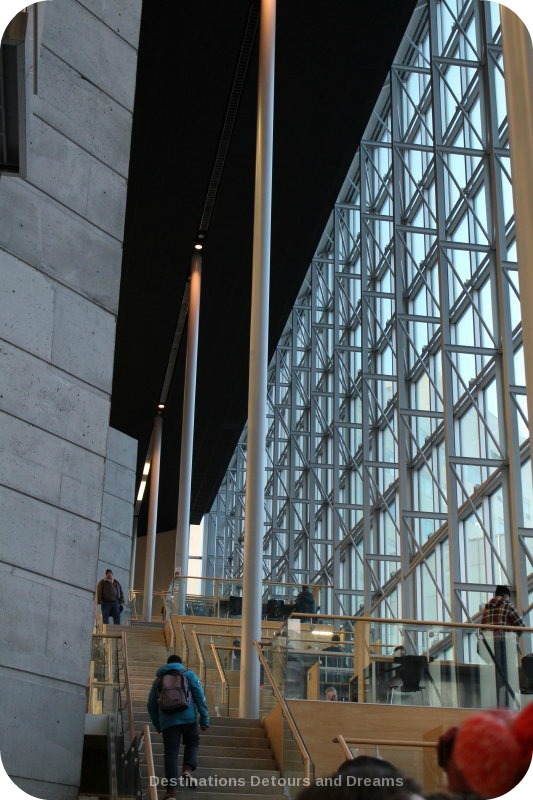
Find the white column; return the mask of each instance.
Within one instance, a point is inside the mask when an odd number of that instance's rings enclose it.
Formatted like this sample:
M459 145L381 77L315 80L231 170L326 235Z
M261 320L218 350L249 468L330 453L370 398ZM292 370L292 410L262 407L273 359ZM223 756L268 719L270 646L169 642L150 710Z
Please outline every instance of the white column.
M189 554L190 516L190 509L195 406L196 380L201 288L201 279L202 257L199 252L194 252L191 262L190 295L188 317L187 344L183 406L180 463L178 511L176 539L175 568L181 570L181 575L187 575ZM177 611L180 615L185 614L186 588L186 580L179 580L179 599Z
M154 421L152 440L152 453L150 475L150 488L145 567L143 614L145 622L151 622L152 616L152 600L154 573L158 503L162 430L162 414L157 414Z
M521 19L507 7L500 6L506 97L510 142L510 152L520 295L527 402L529 414L530 428L533 422L533 178L532 144L533 140L533 50L529 33ZM528 604L527 582L521 553L517 542L513 542L514 549L516 593L519 607L525 608ZM530 449L533 460L533 436L530 436Z
M243 582L243 605L241 651L242 657L239 712L241 717L254 718L259 716L259 663L252 641L261 639L262 593L262 554L264 527L265 454L266 432L270 258L274 85L276 0L262 0L261 7L255 189L252 293L248 417L246 495Z

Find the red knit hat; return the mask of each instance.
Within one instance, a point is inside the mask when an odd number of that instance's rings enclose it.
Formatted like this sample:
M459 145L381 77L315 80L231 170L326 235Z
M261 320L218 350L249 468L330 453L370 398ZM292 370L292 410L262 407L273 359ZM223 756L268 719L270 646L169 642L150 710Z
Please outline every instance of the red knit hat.
M474 792L485 798L499 797L514 788L522 779L528 770L533 752L533 703L517 714L509 711L499 710L482 712L469 718L458 728L451 728L439 739L438 752L439 765L447 772L449 790L462 794Z

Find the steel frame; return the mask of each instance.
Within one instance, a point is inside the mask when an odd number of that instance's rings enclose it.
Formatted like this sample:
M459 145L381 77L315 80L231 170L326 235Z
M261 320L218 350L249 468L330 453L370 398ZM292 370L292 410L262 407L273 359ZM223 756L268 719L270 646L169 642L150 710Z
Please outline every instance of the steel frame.
M270 365L268 394L267 473L263 562L265 580L329 584L320 597L322 612L463 621L472 619L496 582L512 584L521 609L530 605L533 574L533 494L529 459L519 304L499 13L480 0L420 0L413 16ZM245 511L246 427L207 519L207 575L241 576Z

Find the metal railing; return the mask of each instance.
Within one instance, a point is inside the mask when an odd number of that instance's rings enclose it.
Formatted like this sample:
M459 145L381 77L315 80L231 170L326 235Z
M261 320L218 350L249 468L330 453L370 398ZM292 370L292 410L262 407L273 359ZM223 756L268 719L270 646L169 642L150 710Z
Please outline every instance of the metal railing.
M199 668L199 676L200 678L205 684L206 680L206 664L204 656L197 632L193 629L191 633L197 654L198 658Z
M155 768L153 756L150 727L147 722L143 727L141 735L141 741L144 740L147 769L148 782L149 790L150 800L158 800Z
M116 798L126 795L137 795L140 791L140 775L138 757L138 747L135 735L133 711L129 680L126 637L123 631L118 634L112 633L95 633L92 638L92 654L89 683L87 694L87 714L106 715L109 759L109 790L111 798Z
M220 659L217 646L211 641L210 647L218 674L220 679L221 694L220 703L217 703L217 697L215 697L215 709L220 708L220 706L225 706L227 716L229 716L230 702L230 689L224 668Z
M317 614L299 614L290 618L273 644L270 656L274 665L274 673L284 695L292 699L321 699L326 685L339 682L345 700L363 702L471 708L509 707L519 709L525 701L522 696L531 692L527 673L528 661L521 659L531 651L533 627L498 626L467 622L461 623ZM302 679L314 667L312 683ZM419 675L412 680L405 680L407 674L418 670ZM311 686L315 694L308 694Z
M349 745L369 746L378 748L381 747L390 747L395 748L399 747L418 748L429 748L436 749L438 741L409 740L391 739L380 739L364 737L346 737L339 734L332 740L340 745L346 759L353 759L355 756Z
M299 732L296 724L285 699L279 689L268 664L264 657L260 643L255 639L253 643L265 674L281 707L283 717L288 724L293 738L299 750L304 766L304 776L310 783L313 779L314 775L314 766L308 751Z

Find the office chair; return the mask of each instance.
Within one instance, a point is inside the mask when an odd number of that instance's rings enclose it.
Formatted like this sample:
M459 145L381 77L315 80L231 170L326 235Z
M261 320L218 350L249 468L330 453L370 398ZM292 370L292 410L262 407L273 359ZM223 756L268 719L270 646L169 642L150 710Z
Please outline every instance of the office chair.
M266 620L282 620L284 617L284 600L277 598L272 598L267 601L266 610Z
M402 682L400 687L394 686L390 687L389 703L394 703L394 695L396 691L402 694L414 694L420 692L422 702L423 704L423 691L426 687L419 684L424 676L428 674L428 662L426 656L414 655L405 655L397 658L395 663L400 665L398 676Z

